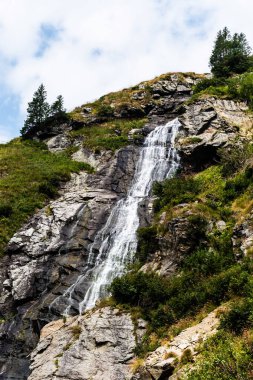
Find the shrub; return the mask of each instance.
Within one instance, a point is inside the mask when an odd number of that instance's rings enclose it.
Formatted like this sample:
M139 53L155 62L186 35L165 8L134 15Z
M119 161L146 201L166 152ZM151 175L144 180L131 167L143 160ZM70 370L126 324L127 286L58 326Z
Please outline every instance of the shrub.
M171 206L186 202L189 202L195 200L198 193L200 189L198 182L191 177L184 177L180 178L176 177L174 178L168 179L162 182L158 182L154 183L153 188L153 194L158 197L154 204L155 211L159 211L165 206Z
M126 304L128 303L134 306L140 306L146 308L152 308L156 306L160 303L165 301L167 297L167 281L154 273L130 272L123 276L114 280L111 285L110 289L115 300L120 303Z
M82 333L82 329L80 325L73 325L75 326L71 326L70 329L71 333L73 334L73 338L76 340L79 339L80 334Z
M246 161L253 153L253 149L252 145L248 143L240 144L239 144L235 142L230 148L222 148L218 149L218 155L220 158L220 163L222 166L222 173L224 177L228 177L235 174L239 169L243 167Z
M233 254L225 255L219 252L212 250L208 250L200 249L195 252L188 257L183 260L182 265L183 270L188 271L192 270L194 267L195 276L205 277L220 272L231 265L234 261Z
M226 79L224 78L217 78L213 77L215 78L209 78L211 79L206 78L198 82L194 88L193 93L195 94L205 90L210 87L217 87L226 85Z
M253 300L248 298L244 299L238 303L233 304L232 308L227 313L222 316L221 321L220 327L237 334L241 334L244 329L248 328L253 326Z
M114 113L114 109L109 105L105 104L101 103L103 104L99 104L99 106L97 108L97 115L103 117L112 117Z
M136 258L141 262L139 263L144 263L147 259L148 254L152 254L153 253L158 249L158 245L157 232L156 226L150 226L148 227L143 227L138 229L137 233L138 241L138 245L136 254Z
M184 365L188 363L193 361L193 357L192 352L190 349L185 349L183 353L180 360L181 364L185 364Z
M10 217L13 211L13 209L11 205L7 204L1 204L0 207L0 218L3 217Z

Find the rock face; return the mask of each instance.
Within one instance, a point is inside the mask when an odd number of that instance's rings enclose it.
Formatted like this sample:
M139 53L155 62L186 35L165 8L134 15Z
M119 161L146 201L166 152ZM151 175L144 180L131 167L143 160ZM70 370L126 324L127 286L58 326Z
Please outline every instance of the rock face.
M42 329L40 341L32 355L31 373L28 379L31 380L59 380L57 379L87 380L91 379L96 380L126 380L131 378L131 361L134 357L134 350L145 331L145 322L140 320L134 325L130 315L128 314L123 314L118 310L107 307L103 309L88 313L83 316L68 318L65 323L61 320L50 323Z
M174 372L176 366L186 352L187 349L187 355L193 357L198 354L198 345L217 332L217 328L219 324L219 320L216 315L218 310L217 309L211 313L198 324L183 331L172 340L165 345L159 347L152 353L148 355L141 369L133 376L131 380L140 380L179 379Z
M252 118L246 115L247 106L243 103L226 100L222 100L210 98L196 101L192 104L183 106L182 115L179 119L183 126L182 136L178 141L178 147L184 167L193 170L200 170L213 163L217 160L217 149L232 143L236 137L246 138L252 126Z
M241 223L236 225L233 232L233 239L232 237L233 245L233 249L238 259L247 256L251 257L252 253L253 239L253 226L252 219L253 221L253 216L252 211Z
M175 218L167 222L163 222L163 215L161 216L160 225L167 233L157 237L157 250L147 258L147 263L142 268L143 271L153 270L163 276L168 276L175 273L176 269L182 258L194 251L204 240L205 236L204 231L207 226L203 226L202 230L192 217L192 213L189 211L187 216ZM188 206L183 204L178 206L179 207Z

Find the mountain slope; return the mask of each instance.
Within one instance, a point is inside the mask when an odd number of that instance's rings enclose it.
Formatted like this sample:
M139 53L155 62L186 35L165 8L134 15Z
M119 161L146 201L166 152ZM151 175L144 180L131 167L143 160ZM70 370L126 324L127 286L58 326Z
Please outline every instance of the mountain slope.
M2 379L25 379L29 373L29 355L37 344L41 328L49 322L60 319L48 327L32 357L32 379L63 378L71 366L72 344L81 364L71 368L73 380L98 376L105 379L107 375L99 364L100 354L110 352L108 363L111 379L129 379L133 376L131 368L137 371L133 378L151 378L133 363L137 353L145 370L144 356L161 344L163 338L168 340L172 330L177 331L180 325L187 327L202 310L202 317L209 311L208 304L213 307L238 295L239 289L246 289L251 272L251 264L240 265L237 260L250 253L253 232L251 228L251 192L252 184L251 161L252 118L245 103L206 95L191 102L192 88L203 76L189 73L185 74L171 73L141 84L128 90L107 95L95 102L78 108L71 113L72 119L69 124L43 131L35 137L44 141L52 153L43 153L50 160L50 171L64 174L66 165L68 172L89 169L85 162L96 168L94 173L83 171L73 174L67 184L60 183L59 194L32 217L11 239L1 263L2 290L1 295L1 352L0 365ZM133 178L145 137L158 125L164 125L175 117L179 118L181 126L175 142L181 161L181 175L154 187L155 201L152 195L139 205L140 229L138 233L139 243L136 255L138 261L130 273L113 284L112 291L115 299L107 301L114 309L105 308L78 318L77 327L71 330L69 323L61 315L65 305L54 302L71 287L87 266L89 248L98 232L105 224L115 203L125 197ZM83 346L80 326L89 326L89 318L97 318L96 313L101 316L94 329L95 344L92 349ZM92 276L85 286L74 288L72 315L78 314L78 304L83 298ZM128 323L127 338L132 343L127 351L122 345L118 324L124 329L130 311L134 328ZM65 345L54 353L54 330L64 332ZM51 368L49 378L40 369L46 358ZM110 328L111 333L107 336L106 329L113 315L120 316ZM42 151L32 145L32 160ZM45 183L50 183L51 176L39 171ZM87 369L96 360L96 374ZM162 368L157 378L166 378L166 369ZM242 282L232 284L236 276L242 277ZM67 158L67 153L80 164ZM115 363L123 363L122 371ZM29 146L22 142L24 151ZM100 247L95 247L95 256ZM63 170L58 167L63 162ZM239 294L246 298L246 293Z

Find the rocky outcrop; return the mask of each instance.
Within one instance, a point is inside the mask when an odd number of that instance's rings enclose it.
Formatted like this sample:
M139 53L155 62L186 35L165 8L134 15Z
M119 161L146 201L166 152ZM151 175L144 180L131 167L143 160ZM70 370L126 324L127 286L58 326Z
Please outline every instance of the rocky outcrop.
M143 82L137 86L128 90L122 90L123 96L116 97L118 93L111 94L98 101L101 101L99 110L93 108L92 104L88 106L84 106L76 110L78 114L78 121L71 121L71 129L78 129L82 126L89 126L102 123L112 119L125 119L138 118L146 116L159 115L167 115L171 120L178 115L177 108L192 95L192 87L201 77L200 75L192 74L171 73L160 77L150 82Z
M213 98L199 100L189 105L184 105L181 111L182 113L179 119L182 124L182 134L178 141L178 147L185 170L200 170L211 164L217 162L218 157L217 152L218 148L225 146L234 142L235 138L246 139L249 135L253 122L252 118L245 113L247 109L246 104L229 100L221 100Z
M134 324L129 314L124 314L117 309L107 308L87 313L83 316L68 318L66 322L59 320L55 322L51 322L42 329L40 341L36 348L32 353L31 372L28 380L56 380L60 379L85 380L126 380L131 378L131 368L130 364L134 357L134 350L143 335L145 331L145 321L139 320Z
M173 374L177 366L183 359L187 357L188 361L194 361L195 356L199 353L199 345L208 338L216 333L219 325L219 319L216 312L220 309L217 309L206 316L201 322L182 331L180 334L170 341L156 349L155 351L149 354L142 366L132 378L131 380L142 380L179 379L175 373Z
M233 250L237 258L240 259L243 257L247 256L251 257L253 252L253 215L252 210L247 217L240 223L237 224L234 229L233 234L232 240L233 244Z
M4 323L0 323L0 374L12 372L13 379L24 379L29 361L29 353L37 342L40 329L48 322L62 313L64 305L60 304L55 305L52 313L50 306L55 299L65 292L82 272L87 262L88 256L88 247L93 241L95 234L105 223L111 209L117 200L125 194L132 179L138 154L137 148L129 147L118 151L115 155L111 153L101 153L100 157L96 157L97 163L97 171L93 174L80 173L72 175L72 179L60 189L60 198L50 202L47 206L32 217L25 226L15 234L9 243L6 256L2 261L0 272L1 283L0 316ZM18 367L24 367L26 370L19 373ZM83 297L79 293L76 297ZM78 313L78 309L71 312ZM16 367L13 363L19 363Z
M154 271L163 276L169 276L175 272L179 264L184 257L188 255L205 242L205 231L208 226L206 222L189 210L187 210L187 204L181 204L174 208L176 209L186 209L185 215L173 218L166 222L166 211L161 216L158 227L158 230L166 231L157 235L157 248L154 253L149 254L146 264L140 270L147 271Z

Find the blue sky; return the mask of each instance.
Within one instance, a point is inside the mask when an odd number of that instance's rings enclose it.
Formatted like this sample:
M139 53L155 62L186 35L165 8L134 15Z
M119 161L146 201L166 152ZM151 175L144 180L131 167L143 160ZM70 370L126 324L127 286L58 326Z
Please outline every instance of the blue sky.
M253 47L253 32L252 25L253 0L94 0L0 0L0 143L18 135L26 115L27 104L40 84L45 83L50 103L61 93L65 100L65 106L69 110L88 101L93 100L107 92L120 89L169 71L185 71L208 72L208 60L217 31L227 25L231 32L244 32Z

